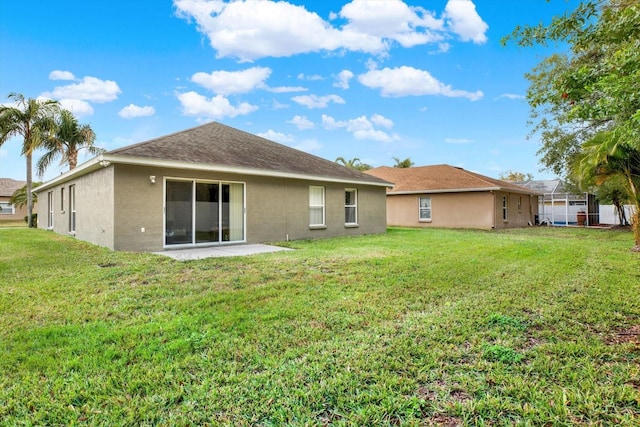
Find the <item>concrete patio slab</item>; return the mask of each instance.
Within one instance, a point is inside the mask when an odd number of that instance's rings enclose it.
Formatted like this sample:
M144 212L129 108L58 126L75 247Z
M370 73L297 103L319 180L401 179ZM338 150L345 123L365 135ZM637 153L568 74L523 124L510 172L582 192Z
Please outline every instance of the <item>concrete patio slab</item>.
M178 249L169 250L158 252L154 252L155 254L167 256L180 261L193 260L215 257L245 256L257 254L291 250L293 249L288 248L259 244L240 244L242 245L215 246L198 248Z

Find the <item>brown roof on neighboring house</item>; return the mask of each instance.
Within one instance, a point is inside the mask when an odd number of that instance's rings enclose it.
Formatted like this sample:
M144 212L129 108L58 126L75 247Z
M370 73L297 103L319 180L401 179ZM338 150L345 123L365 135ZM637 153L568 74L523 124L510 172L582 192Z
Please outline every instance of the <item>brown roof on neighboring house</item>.
M478 191L501 190L529 194L538 194L535 190L528 189L507 181L498 180L453 166L443 164L439 165L405 168L397 168L384 166L366 171L366 173L393 183L394 187L387 190L388 194L416 193L421 192L427 193L450 192Z
M383 179L347 168L334 162L285 146L258 136L215 122L189 129L111 151L105 154L119 156L128 156L230 167L248 168L271 172L284 172L382 184L386 183Z
M19 181L8 178L0 178L0 196L5 197L11 197L15 191L23 187L26 183L26 181Z

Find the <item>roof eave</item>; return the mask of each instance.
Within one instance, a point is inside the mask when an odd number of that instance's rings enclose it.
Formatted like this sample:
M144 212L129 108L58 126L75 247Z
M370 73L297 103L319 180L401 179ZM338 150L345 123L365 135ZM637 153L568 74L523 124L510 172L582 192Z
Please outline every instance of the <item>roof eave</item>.
M391 191L386 194L390 195L401 195L424 194L454 193L475 192L501 191L524 194L537 196L542 195L536 192L525 189L520 190L501 187L479 187L477 188L466 188L444 189L422 190L393 191Z
M211 171L246 175L318 181L332 182L350 184L361 184L391 188L393 183L343 178L288 172L267 170L233 166L200 163L139 157L135 156L125 156L109 154L102 154L77 167L45 183L36 189L38 193L54 186L84 175L102 167L106 167L112 164L120 164L159 167L196 171Z

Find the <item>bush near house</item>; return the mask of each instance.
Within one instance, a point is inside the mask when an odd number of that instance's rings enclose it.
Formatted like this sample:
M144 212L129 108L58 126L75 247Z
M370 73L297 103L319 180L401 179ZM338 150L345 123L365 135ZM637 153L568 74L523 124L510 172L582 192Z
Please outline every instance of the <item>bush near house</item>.
M390 229L387 235L289 242L294 251L239 258L218 258L181 262L153 254L113 252L41 230L0 230L0 425L456 425L637 425L640 414L640 285L637 255L628 250L630 232L540 227L494 232L426 229Z

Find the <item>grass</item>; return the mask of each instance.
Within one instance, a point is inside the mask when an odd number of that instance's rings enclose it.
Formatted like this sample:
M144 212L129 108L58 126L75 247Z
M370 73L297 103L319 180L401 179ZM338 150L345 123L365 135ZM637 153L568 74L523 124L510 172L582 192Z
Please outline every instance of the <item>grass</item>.
M631 234L601 230L538 228L498 232L392 229L385 235L286 243L298 250L238 258L219 258L182 262L151 254L113 252L41 230L26 229L0 230L0 425L257 425L264 426L297 425L639 425L640 409L640 257L630 251Z
M16 227L27 228L27 224L26 221L22 220L4 220L0 219L0 228L12 228Z

